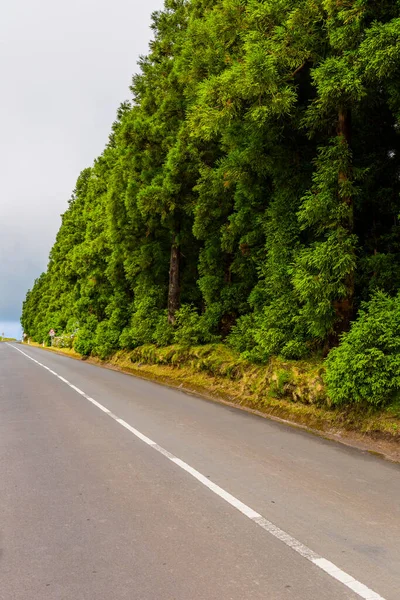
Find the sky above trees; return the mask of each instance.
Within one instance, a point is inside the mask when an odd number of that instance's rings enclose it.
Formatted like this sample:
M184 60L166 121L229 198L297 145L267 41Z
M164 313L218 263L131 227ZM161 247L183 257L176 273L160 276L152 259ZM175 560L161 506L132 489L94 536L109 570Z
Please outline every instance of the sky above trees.
M0 67L2 74L2 93L0 97L0 155L2 178L0 204L0 334L18 335L21 305L27 289L32 286L35 277L46 268L49 252L60 224L60 214L66 210L77 176L84 166L90 166L107 141L110 126L121 100L129 97L129 87L139 56L147 53L151 32L149 28L151 12L162 8L163 0L115 0L111 4L105 0L71 0L67 3L43 0L33 3L28 0L16 0L5 5L0 23Z

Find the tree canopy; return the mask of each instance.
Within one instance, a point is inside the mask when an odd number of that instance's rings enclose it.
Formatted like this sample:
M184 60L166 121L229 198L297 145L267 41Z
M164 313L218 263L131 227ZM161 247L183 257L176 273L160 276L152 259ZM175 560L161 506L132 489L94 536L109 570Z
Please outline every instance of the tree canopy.
M52 327L58 335L74 336L76 350L83 354L92 353L104 358L119 348L133 348L142 344L205 343L220 339L252 360L265 361L273 354L296 360L317 353L328 354L356 318L359 310L378 291L395 298L400 285L400 3L391 0L166 0L164 9L153 14L153 40L131 85L131 100L120 105L105 151L79 176L51 253L46 273L39 276L23 304L22 325L27 335L42 343Z

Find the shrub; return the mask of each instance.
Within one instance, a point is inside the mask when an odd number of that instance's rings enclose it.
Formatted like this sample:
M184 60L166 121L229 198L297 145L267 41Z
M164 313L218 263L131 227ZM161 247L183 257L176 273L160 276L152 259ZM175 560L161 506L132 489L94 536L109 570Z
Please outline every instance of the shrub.
M300 359L305 357L310 353L306 343L306 336L302 327L296 320L291 309L283 304L278 302L265 307L262 313L245 315L239 318L227 339L229 346L235 350L242 353L243 357L252 362L266 363L270 357L279 355L285 359Z
M176 313L176 319L174 337L174 342L186 346L215 342L220 338L214 335L209 331L208 324L205 320L204 317L199 315L194 307L190 305L183 305Z
M132 333L130 327L125 327L122 332L119 338L119 344L120 348L125 349L133 349L135 346L134 342L132 338Z
M85 327L83 327L80 331L74 343L74 350L83 356L89 356L92 351L94 339L94 333Z
M303 340L290 340L285 344L281 350L280 354L284 359L289 360L299 360L305 358L309 354L309 350L306 344Z
M168 322L167 315L167 311L164 311L159 317L152 337L154 342L158 346L166 346L170 345L173 341L174 335L174 326Z
M74 350L80 354L84 356L88 356L91 354L93 347L95 338L95 334L98 322L95 316L91 315L88 319L85 325L79 328L77 335L74 342Z
M151 344L153 341L153 337L160 315L161 311L157 308L156 303L157 298L154 297L154 293L136 300L135 303L134 312L130 323L131 347L135 347L146 344Z
M232 328L231 332L227 338L227 342L230 347L240 353L252 351L256 344L254 337L254 332L255 320L253 314L248 314L239 318L236 323Z
M380 406L390 403L399 395L400 387L400 295L392 298L381 292L377 292L369 302L363 305L358 318L353 324L349 332L343 335L339 346L331 351L326 361L326 374L325 378L328 394L332 403L336 405L341 405L359 403Z
M296 359L305 357L309 352L306 344L307 340L307 335L304 324L301 319L299 319L295 302L289 302L287 298L282 297L277 299L265 307L260 315L257 315L254 331L254 337L259 350L260 355L266 360L272 356L281 356L286 359Z
M101 359L104 360L110 356L119 346L120 330L109 321L105 320L98 324L94 338L92 351Z
M54 337L52 344L53 347L62 348L72 348L74 344L74 335L72 334L63 334L60 336Z

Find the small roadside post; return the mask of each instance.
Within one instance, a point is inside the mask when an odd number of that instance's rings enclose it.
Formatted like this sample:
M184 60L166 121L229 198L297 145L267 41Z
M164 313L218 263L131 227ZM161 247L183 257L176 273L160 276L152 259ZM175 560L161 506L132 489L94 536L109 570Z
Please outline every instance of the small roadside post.
M53 346L53 341L55 334L55 333L54 329L50 329L49 334L49 335L51 338L51 346Z

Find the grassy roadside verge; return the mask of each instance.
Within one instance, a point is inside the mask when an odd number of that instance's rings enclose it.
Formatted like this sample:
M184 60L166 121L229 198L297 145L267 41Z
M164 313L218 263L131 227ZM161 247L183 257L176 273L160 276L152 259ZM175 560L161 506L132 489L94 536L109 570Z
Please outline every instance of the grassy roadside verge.
M143 346L132 351L119 351L106 361L91 357L85 360L91 363L122 371L226 403L295 425L305 427L319 434L379 453L400 461L400 406L381 410L360 408L336 409L330 408L323 384L323 367L320 361L291 362L274 359L266 366L260 366L249 363L222 345L210 345L189 348L180 346L161 348L153 346ZM47 348L45 349L81 360L82 356L71 349Z

